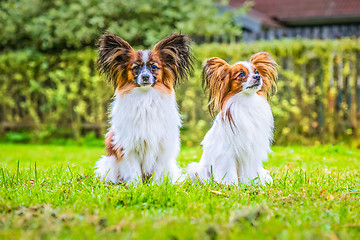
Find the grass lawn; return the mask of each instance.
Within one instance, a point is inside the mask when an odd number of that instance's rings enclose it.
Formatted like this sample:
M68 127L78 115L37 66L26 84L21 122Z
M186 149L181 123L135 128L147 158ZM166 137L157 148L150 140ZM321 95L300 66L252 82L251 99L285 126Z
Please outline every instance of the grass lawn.
M49 145L20 145L0 144L0 239L49 239L53 238L84 239L114 238L119 239L287 239L360 239L360 150L352 149L339 145L306 147L302 146L274 147L274 152L265 166L270 170L275 184L267 187L243 186L236 188L213 184L209 186L193 185L189 181L176 185L165 183L159 186L150 183L135 187L107 184L94 177L93 168L96 161L105 150L101 147L61 146ZM185 167L190 161L198 161L201 155L201 148L183 148L179 158L180 166Z

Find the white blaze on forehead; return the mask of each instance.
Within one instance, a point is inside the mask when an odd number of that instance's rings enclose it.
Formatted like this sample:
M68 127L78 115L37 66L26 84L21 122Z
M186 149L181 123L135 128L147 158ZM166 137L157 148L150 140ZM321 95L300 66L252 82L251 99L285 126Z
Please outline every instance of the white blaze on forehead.
M252 65L250 62L244 61L240 61L235 64L238 64L242 65L247 68L250 74L254 73L253 72Z
M143 66L141 70L139 75L148 74L150 74L151 73L148 68L146 63L148 62L149 58L149 56L150 50L143 50L142 53L141 58L143 62Z
M149 60L150 50L143 50L141 53L141 59L143 64L140 70L136 79L136 81L138 84L142 84L146 82L146 84L150 84L149 83L153 85L155 82L154 76L153 75L147 64L147 63ZM144 80L144 76L147 76L147 80Z
M150 50L146 50L142 51L142 60L145 65L149 59L149 56Z

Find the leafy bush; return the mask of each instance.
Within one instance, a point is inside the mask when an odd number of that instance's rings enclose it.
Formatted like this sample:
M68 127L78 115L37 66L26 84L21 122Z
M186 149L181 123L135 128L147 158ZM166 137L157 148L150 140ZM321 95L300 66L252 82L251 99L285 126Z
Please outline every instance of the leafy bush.
M201 65L205 59L216 56L224 59L231 63L241 60L248 60L252 54L261 51L268 51L280 65L278 87L278 92L271 100L276 125L275 138L277 143L293 143L334 142L356 134L360 109L360 86L358 82L360 71L360 39L344 39L340 40L289 40L235 44L217 44L193 45L192 49L197 60L195 64L195 72L188 82L175 89L183 120L184 130L183 139L186 145L198 144L210 126L211 120L207 111L207 100L201 88ZM108 104L113 92L103 79L99 78L95 68L96 52L92 47L76 51L64 51L59 54L46 54L31 50L24 50L2 54L0 58L0 130L3 135L8 131L21 128L29 129L36 134L36 138L45 140L54 137L65 137L78 138L94 130L100 137L106 130Z
M108 0L58 0L54 1L32 0L6 0L0 2L0 48L15 49L29 48L44 51L58 51L64 49L77 49L88 45L93 46L101 33L107 31L120 35L133 44L148 46L153 44L163 37L176 31L192 35L211 36L216 35L239 36L241 29L234 21L234 17L241 13L246 7L237 11L226 11L220 14L222 4L216 0L177 0L173 1L153 0L134 0L130 1Z

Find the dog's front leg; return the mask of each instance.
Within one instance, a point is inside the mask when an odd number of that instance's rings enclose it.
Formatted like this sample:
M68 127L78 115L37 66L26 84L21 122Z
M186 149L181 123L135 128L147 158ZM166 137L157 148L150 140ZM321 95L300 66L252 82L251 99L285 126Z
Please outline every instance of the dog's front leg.
M221 184L231 184L237 186L239 181L237 171L237 165L233 156L230 156L226 154L222 156L217 158L211 166L210 173L211 174L214 181Z
M142 181L142 174L139 162L135 159L130 157L128 158L117 159L115 156L103 156L96 164L96 168L95 172L101 179L105 179L106 182L121 183L135 184Z
M260 184L265 186L267 184L271 184L272 182L272 178L269 173L269 171L264 169L262 165L261 161L258 161L257 165L243 165L240 171L240 181L245 184L254 183L255 185L259 185ZM253 163L256 161L252 161Z
M176 161L175 159L169 159L165 160L164 158L164 161L160 161L155 167L153 176L157 183L157 184L161 184L163 181L167 176L172 183L181 182L184 180L185 176L182 175L182 173L181 169L177 166Z

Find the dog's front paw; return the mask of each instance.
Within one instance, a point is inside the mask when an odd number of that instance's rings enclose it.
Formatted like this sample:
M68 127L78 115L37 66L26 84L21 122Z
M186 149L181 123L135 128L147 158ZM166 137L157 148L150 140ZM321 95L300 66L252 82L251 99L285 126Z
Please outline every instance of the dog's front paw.
M270 171L263 169L262 169L261 173L259 173L260 184L265 185L271 185L273 182L273 180L271 176L270 175Z
M119 173L116 162L116 158L113 156L102 156L102 158L100 158L96 164L96 167L95 174L102 179L103 179L107 182L120 183L122 182L119 176Z
M187 168L187 171L190 178L192 182L196 181L198 177L199 165L201 164L194 162L190 164L189 164Z
M208 180L210 177L210 173L207 167L199 163L194 162L190 164L189 164L187 168L187 171L190 178L192 182L200 181L200 182L204 181L208 181Z

